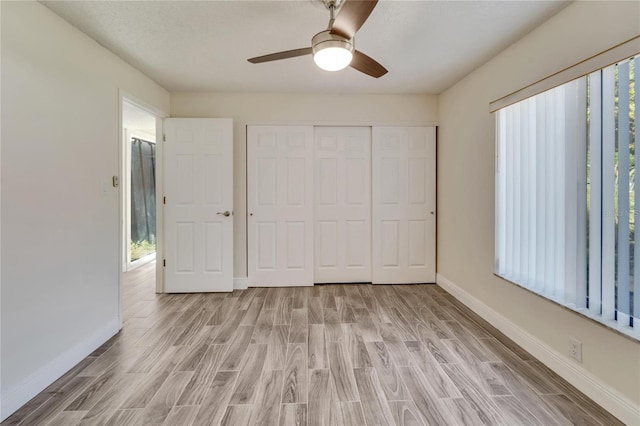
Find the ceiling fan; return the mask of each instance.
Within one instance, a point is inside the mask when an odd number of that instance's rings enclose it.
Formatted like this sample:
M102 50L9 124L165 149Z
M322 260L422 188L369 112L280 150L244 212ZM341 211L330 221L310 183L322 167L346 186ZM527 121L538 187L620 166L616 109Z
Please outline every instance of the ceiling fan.
M316 34L312 39L312 47L297 49L275 53L248 59L253 64L285 59L312 54L316 65L327 71L337 71L349 66L363 73L375 78L379 78L388 72L386 68L370 57L354 48L354 36L366 21L376 5L378 0L324 0L324 4L330 10L330 21L327 29ZM334 16L337 9L337 16Z

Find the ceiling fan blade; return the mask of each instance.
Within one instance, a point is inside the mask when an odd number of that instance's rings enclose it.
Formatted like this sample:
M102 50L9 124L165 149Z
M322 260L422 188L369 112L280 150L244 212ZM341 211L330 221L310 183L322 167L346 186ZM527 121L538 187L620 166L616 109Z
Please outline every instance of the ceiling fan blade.
M312 47L307 47L309 48L304 48L280 52L257 57L251 58L247 60L253 64L273 61L285 59L312 54Z
M375 78L378 78L386 74L388 71L387 69L376 61L360 51L356 50L354 53L352 61L350 65L353 68L363 73Z
M344 0L344 1L335 19L331 28L331 33L339 35L348 39L351 39L362 26L365 22L377 4L378 0Z

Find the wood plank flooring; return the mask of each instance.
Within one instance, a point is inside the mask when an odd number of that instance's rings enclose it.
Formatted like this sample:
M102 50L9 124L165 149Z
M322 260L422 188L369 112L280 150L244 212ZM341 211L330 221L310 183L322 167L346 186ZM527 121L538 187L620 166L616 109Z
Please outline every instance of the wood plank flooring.
M162 424L176 426L203 425L530 425L619 425L618 421L436 285L373 286L369 285L321 285L309 288L256 288L225 294L195 294L155 295L153 263L124 275L124 329L1 424L6 425L122 425Z

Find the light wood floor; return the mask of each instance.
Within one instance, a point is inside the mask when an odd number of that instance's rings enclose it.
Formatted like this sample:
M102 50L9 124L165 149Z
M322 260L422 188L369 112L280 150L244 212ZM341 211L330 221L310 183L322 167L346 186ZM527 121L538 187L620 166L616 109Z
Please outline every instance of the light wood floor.
M613 425L622 424L435 285L376 286L368 285L323 285L310 288L290 288L252 289L225 294L155 295L153 279L154 263L126 275L123 330L4 422L8 425L123 425L146 424L185 425L223 424L236 426L250 424L277 425L550 425L563 424Z

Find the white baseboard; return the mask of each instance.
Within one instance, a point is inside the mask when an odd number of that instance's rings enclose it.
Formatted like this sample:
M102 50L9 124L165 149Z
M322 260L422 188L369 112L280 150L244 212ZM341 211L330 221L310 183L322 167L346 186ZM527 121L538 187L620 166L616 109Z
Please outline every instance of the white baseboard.
M588 371L534 336L518 326L442 275L437 274L437 284L448 292L539 360L555 372L623 422L629 425L635 425L640 424L640 406L600 380Z
M242 277L240 278L234 278L233 281L233 289L236 290L243 290L248 289L248 278L246 277Z
M119 331L120 320L116 317L103 327L85 339L69 349L27 377L11 389L2 393L2 398L0 404L0 421L3 421L43 390L54 382L113 336Z

